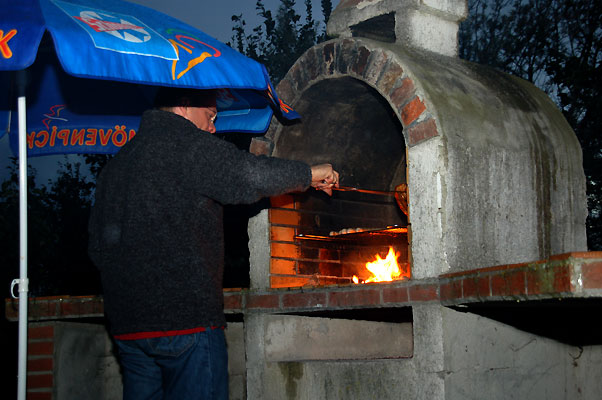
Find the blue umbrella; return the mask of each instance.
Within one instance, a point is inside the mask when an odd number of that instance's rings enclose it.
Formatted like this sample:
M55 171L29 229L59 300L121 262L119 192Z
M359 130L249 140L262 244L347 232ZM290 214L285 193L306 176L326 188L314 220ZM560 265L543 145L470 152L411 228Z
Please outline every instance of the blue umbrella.
M149 107L156 86L166 86L218 90L216 130L220 132L265 133L274 114L285 119L298 119L299 115L278 98L264 66L246 57L199 30L157 11L138 5L116 0L0 0L0 138L8 131L13 152L18 153L20 173L21 279L12 282L19 287L19 399L25 399L27 306L26 183L26 156L68 153L114 153L134 136L142 110Z
M28 156L71 153L114 153L124 144L122 132L115 138L115 126L125 126L128 139L136 129L141 110L149 106L153 94L150 88L135 88L140 85L171 86L205 89L218 89L218 117L215 128L219 132L265 133L274 112L286 119L298 119L299 115L278 98L264 66L252 60L202 32L166 15L140 5L114 0L77 0L69 2L56 0L20 0L19 2L7 1L0 16L0 71L17 71L29 68L26 97L35 101L27 109ZM15 107L9 97L0 100L0 135L17 130L16 117L7 127L8 112ZM17 152L17 134L11 142L12 152ZM4 90L11 80L4 78L0 82ZM87 140L81 141L81 129L86 129ZM47 30L51 38L39 45ZM115 107L116 98L122 100L123 108ZM73 77L91 79L87 83ZM56 136L62 129L61 140L57 141ZM134 96L137 90L145 95ZM106 81L121 82L108 85Z

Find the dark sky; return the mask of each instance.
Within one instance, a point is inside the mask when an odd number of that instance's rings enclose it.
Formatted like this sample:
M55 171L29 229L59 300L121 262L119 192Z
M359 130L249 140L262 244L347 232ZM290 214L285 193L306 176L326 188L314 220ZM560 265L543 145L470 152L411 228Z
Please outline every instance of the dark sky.
M261 23L261 19L256 15L255 0L220 0L216 1L196 0L130 0L131 2L147 6L172 16L199 29L223 42L229 41L232 36L232 25L231 16L242 14L247 24L248 32ZM44 184L53 177L57 167L57 162L63 160L65 156L45 156L30 158L27 162L37 169L37 183ZM8 173L6 168L9 164L9 158L13 155L9 148L8 141L8 134L0 139L0 180L5 179ZM263 0L265 7L275 15L281 0ZM321 14L321 0L312 0L313 15L316 20ZM297 12L304 17L304 0L296 0L296 6ZM77 161L79 156L69 155L70 160ZM332 0L333 9L340 0Z

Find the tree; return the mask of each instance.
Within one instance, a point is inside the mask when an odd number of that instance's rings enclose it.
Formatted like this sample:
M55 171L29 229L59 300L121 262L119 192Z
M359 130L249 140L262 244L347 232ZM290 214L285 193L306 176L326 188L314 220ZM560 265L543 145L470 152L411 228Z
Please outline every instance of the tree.
M234 24L232 42L228 43L242 53L258 61L267 66L272 80L275 86L283 78L296 60L308 49L317 43L327 39L325 28L319 29L320 24L314 20L311 0L304 0L305 12L305 19L301 23L301 17L295 10L296 0L282 0L274 19L271 10L266 9L262 0L257 0L256 5L257 15L263 19L263 23L253 29L249 35L245 31L246 23L241 14L232 16ZM322 0L321 4L324 21L327 21L332 10L332 0Z
M583 150L583 165L586 177L589 214L586 224L589 250L602 250L602 156L600 134L602 127L602 84L601 77L602 45L602 0L469 0L469 18L461 24L459 34L460 56L465 59L494 67L530 81L546 92L556 103L577 135Z
M87 226L94 183L81 173L80 164L61 163L57 178L46 185L37 186L36 171L30 167L27 180L28 202L27 218L28 222L28 264L29 290L31 296L95 294L101 293L98 273L87 256ZM0 186L0 264L4 266L2 281L8 284L11 280L19 277L19 199L18 166L16 159L12 158L9 177Z

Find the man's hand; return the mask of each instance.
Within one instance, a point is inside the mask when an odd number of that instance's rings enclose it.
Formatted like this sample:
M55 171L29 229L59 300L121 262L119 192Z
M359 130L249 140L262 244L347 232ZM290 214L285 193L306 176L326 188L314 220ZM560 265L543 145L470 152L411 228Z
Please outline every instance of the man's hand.
M339 173L333 169L331 164L326 163L324 164L315 165L311 167L312 177L312 181L311 186L317 190L321 190L328 194L328 195L332 195L332 187L339 187Z

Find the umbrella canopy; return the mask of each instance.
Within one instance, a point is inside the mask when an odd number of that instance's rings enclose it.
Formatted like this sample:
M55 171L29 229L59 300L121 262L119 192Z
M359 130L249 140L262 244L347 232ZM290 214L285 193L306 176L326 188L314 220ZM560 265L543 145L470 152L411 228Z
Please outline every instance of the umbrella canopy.
M28 99L27 140L29 156L68 153L114 153L135 134L141 112L152 104L154 86L167 86L204 89L218 89L216 131L221 132L265 133L274 112L286 119L298 119L299 115L278 98L264 66L195 28L164 14L143 6L115 0L35 0L3 1L0 17L0 71L28 70L26 95ZM15 97L0 97L0 137L7 132L16 132ZM11 93L10 87L15 81L7 71L0 79L0 93ZM17 152L17 138L11 139L12 152Z

